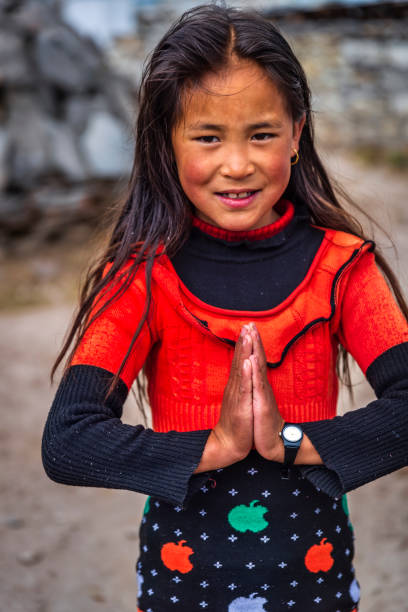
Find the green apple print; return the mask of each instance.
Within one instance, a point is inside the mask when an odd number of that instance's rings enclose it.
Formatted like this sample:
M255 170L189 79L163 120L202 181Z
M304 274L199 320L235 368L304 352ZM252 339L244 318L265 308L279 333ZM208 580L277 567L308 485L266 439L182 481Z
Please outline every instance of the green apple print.
M248 506L244 505L238 505L231 510L228 515L228 520L231 526L237 531L242 532L251 531L255 533L261 531L267 527L269 523L262 517L269 509L261 505L255 506L255 504L259 503L258 500L253 500Z
M343 510L348 518L348 525L351 531L354 531L351 521L350 521L348 504L347 500L347 496L344 494L342 497L342 506Z
M149 512L150 508L150 497L151 496L147 497L143 513L145 515Z

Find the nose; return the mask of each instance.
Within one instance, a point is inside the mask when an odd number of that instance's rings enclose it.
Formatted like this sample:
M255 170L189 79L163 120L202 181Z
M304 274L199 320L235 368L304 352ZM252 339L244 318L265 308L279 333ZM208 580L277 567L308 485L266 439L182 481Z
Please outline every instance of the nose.
M255 164L250 160L249 152L246 146L235 146L233 147L229 147L225 152L225 156L221 168L221 173L223 177L230 178L237 180L251 176L255 171Z

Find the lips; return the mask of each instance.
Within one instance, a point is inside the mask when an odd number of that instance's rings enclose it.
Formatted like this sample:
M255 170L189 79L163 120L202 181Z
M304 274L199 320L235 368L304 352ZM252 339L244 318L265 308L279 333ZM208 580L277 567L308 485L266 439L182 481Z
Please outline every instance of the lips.
M249 197L255 193L255 190L247 190L249 191L235 192L218 192L218 195L228 198L233 199L243 199Z
M252 202L260 191L261 190L232 190L234 191L216 192L217 196L223 203L232 208L241 208L246 206L252 203Z

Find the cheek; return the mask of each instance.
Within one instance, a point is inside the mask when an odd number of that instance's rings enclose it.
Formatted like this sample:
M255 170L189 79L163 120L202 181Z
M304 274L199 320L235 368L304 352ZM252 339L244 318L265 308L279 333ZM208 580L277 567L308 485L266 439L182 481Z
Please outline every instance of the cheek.
M275 180L281 180L283 181L289 178L290 174L290 159L285 156L274 156L268 160L264 167L267 175Z
M180 181L183 186L188 186L192 187L197 186L204 184L209 177L209 172L207 167L206 169L206 164L200 161L200 159L196 157L191 157L190 159L186 159L180 164L178 169Z

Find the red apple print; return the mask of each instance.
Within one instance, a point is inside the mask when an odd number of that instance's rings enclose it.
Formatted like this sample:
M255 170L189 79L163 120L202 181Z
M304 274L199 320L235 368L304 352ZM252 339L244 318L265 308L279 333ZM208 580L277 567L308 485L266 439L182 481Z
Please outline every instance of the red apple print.
M164 565L169 569L173 571L178 571L184 574L189 572L194 568L188 557L194 553L192 548L188 546L184 546L187 540L182 540L177 543L169 542L163 545L161 551L161 558Z
M334 564L334 560L331 556L331 552L333 551L333 545L325 539L324 537L318 545L313 545L307 552L305 558L305 564L307 569L311 572L316 573L320 571L328 572Z

